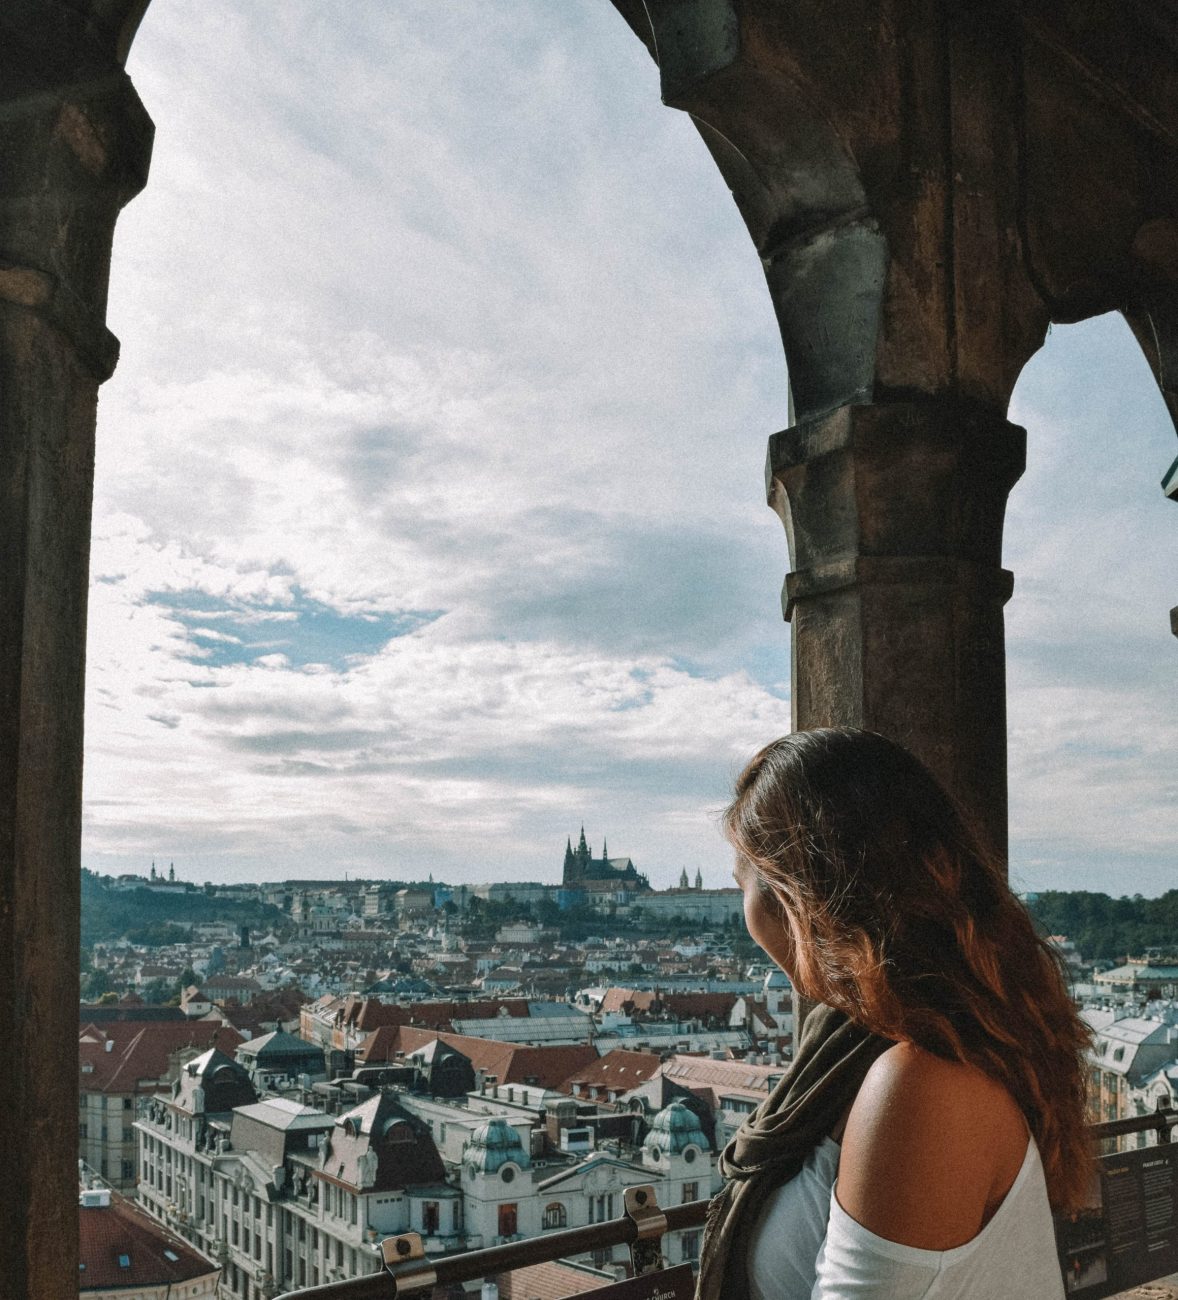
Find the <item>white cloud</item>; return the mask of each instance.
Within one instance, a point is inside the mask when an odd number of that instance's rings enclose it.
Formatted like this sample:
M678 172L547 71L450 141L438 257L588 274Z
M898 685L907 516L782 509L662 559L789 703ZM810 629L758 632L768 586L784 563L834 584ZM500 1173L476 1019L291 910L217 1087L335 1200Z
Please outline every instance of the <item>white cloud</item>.
M427 0L361 8L288 0L275 12L210 0L191 10L149 10L131 62L132 77L159 127L151 183L119 221L109 315L124 357L100 404L88 693L85 861L110 870L143 865L154 852L209 878L410 869L473 877L551 874L566 834L580 823L667 880L699 864L717 884L727 873L713 815L744 755L788 726L786 636L777 599L787 559L780 527L762 503L764 437L785 422L785 368L759 264L720 177L684 115L661 108L651 60L609 5L498 0L444 7ZM1140 428L1155 460L1173 440L1140 374L1099 323L1031 364L1014 415L1031 425L1031 468L1013 497L1006 555L1019 580L1010 609L1014 862L1033 885L1077 870L1113 889L1111 868L1157 874L1156 820L1175 755L1149 712L1174 648L1151 637L1162 608L1172 523L1120 478L1120 428ZM358 653L340 649L350 626Z

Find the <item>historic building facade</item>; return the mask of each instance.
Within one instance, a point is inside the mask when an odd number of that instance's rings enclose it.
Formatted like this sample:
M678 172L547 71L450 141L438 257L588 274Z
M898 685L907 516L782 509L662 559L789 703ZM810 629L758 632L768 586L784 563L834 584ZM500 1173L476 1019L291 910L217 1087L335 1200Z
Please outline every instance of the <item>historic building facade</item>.
M649 890L649 884L645 876L639 873L629 857L609 858L606 841L603 837L601 857L594 858L585 836L585 832L582 826L577 847L573 848L570 838L567 842L562 868L562 887L567 889L591 888L599 884L637 890Z
M378 1244L385 1237L410 1230L421 1234L431 1255L473 1249L619 1217L625 1187L656 1182L661 1205L710 1197L717 1177L713 1148L697 1115L675 1100L653 1115L644 1140L597 1142L592 1126L577 1120L577 1103L562 1097L552 1115L564 1117L551 1139L543 1089L522 1089L502 1107L478 1093L466 1105L387 1090L372 1093L357 1084L358 1103L335 1116L282 1097L259 1096L243 1066L215 1049L188 1063L169 1091L147 1101L135 1125L139 1137L138 1196L142 1207L220 1266L223 1292L247 1300L265 1300L282 1291L361 1275L379 1270ZM669 1236L666 1247L678 1261L696 1258L700 1234L689 1231ZM619 1247L593 1253L598 1266L623 1258ZM639 1102L632 1121L638 1136L645 1124Z

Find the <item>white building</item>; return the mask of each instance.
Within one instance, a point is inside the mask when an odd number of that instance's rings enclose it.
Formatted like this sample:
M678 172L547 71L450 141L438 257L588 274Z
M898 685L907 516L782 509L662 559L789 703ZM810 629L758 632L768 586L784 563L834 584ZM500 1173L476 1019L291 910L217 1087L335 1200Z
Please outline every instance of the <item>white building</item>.
M142 1206L223 1267L222 1289L229 1295L255 1300L287 1290L376 1271L381 1266L375 1246L382 1237L406 1230L422 1231L452 1249L461 1242L461 1197L445 1180L445 1169L425 1127L397 1105L394 1094L378 1093L338 1117L283 1099L258 1100L245 1070L215 1049L188 1064L169 1095L154 1099L136 1124L140 1139L139 1198Z
M337 1117L275 1097L259 1100L243 1067L214 1049L187 1065L169 1095L155 1097L136 1124L140 1142L139 1197L144 1207L221 1266L224 1293L250 1300L378 1270L379 1239L407 1230L421 1233L428 1253L448 1253L616 1218L622 1213L624 1187L655 1182L660 1205L710 1196L716 1176L713 1152L696 1115L676 1101L657 1114L640 1150L615 1138L598 1141L572 1100L522 1086L507 1100L476 1093L460 1104L393 1091L376 1092ZM699 1233L672 1234L666 1245L676 1262L697 1256ZM540 1107L559 1119L558 1105L573 1113L564 1126L540 1123ZM598 1268L624 1256L620 1247L592 1253ZM626 1124L642 1123L640 1108Z

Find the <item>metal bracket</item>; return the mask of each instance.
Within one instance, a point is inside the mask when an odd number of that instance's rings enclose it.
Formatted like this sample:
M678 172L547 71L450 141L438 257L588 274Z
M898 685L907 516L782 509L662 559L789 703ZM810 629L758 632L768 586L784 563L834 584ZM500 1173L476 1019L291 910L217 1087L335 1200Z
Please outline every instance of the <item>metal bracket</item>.
M1159 1144L1174 1142L1174 1126L1176 1122L1173 1117L1173 1112L1167 1100L1162 1097L1158 1097L1155 1103L1155 1113L1159 1120L1157 1133Z
M641 1185L626 1188L624 1192L625 1215L636 1224L637 1236L630 1248L633 1273L635 1277L663 1269L665 1265L661 1249L661 1239L667 1228L667 1218L659 1208L653 1185Z
M410 1296L431 1291L436 1284L437 1279L436 1270L425 1255L422 1238L418 1233L408 1232L383 1239L381 1243L381 1256L386 1271L392 1276L394 1283L393 1296L398 1297Z

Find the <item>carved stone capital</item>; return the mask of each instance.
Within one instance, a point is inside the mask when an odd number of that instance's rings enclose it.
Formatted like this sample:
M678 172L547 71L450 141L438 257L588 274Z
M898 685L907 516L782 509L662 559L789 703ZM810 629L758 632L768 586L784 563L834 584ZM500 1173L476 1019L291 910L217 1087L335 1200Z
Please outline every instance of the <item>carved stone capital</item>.
M860 583L954 585L1003 602L1010 594L1010 577L1000 568L1002 528L1007 495L1025 468L1025 430L964 402L931 401L848 406L770 437L766 468L767 501L785 524L794 572L787 587L787 618L794 601L817 592Z

